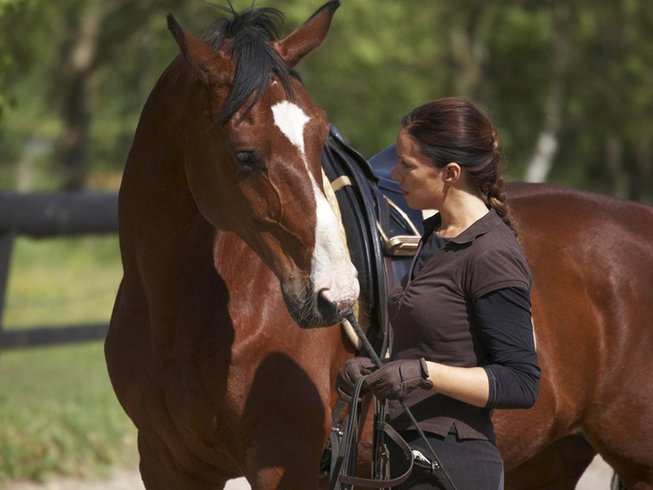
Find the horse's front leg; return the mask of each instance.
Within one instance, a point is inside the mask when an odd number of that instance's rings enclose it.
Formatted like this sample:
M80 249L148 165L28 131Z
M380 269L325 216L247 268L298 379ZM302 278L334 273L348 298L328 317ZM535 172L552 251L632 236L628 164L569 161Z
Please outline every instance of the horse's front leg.
M166 447L162 444L158 444L156 438L148 438L139 432L138 439L138 446L140 457L139 470L146 490L221 490L225 487L226 481L234 476L222 475L216 471L210 471L210 478L207 478L207 474L202 475L194 474L190 471L184 470L178 462L173 460Z
M322 451L321 444L314 441L307 441L305 435L298 433L297 427L280 427L276 430L258 436L257 440L247 449L247 465L246 476L253 490L318 490L319 486L319 474Z

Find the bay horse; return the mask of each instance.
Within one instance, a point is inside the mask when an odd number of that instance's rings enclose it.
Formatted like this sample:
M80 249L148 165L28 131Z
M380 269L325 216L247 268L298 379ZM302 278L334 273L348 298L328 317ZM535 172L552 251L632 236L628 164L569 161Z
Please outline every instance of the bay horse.
M202 41L187 33L170 17L169 27L182 52L160 77L144 108L126 164L119 199L120 245L124 271L105 345L108 370L119 401L137 428L141 475L147 489L222 489L227 480L244 474L254 489L318 489L320 461L330 430L336 372L352 353L338 328L318 328L337 324L358 298L358 283L335 217L326 200L319 155L329 130L325 115L314 103L291 68L324 40L338 1L325 4L303 25L283 39L275 39L275 9L251 9L223 22L219 32ZM509 204L534 275L533 314L543 376L540 398L530 411L495 411L498 442L506 463L509 488L570 488L597 451L612 465L629 488L653 488L653 392L646 376L653 373L653 303L648 296L653 289L653 212L651 208L614 199L552 187L516 185L509 189Z
M335 215L325 197L320 161L328 130L327 118L309 96L292 67L324 40L338 1L330 1L317 11L308 21L283 39L275 39L281 12L265 8L235 13L205 42L183 31L171 15L167 22L181 52L161 76L145 104L127 161L119 194L119 235L124 274L119 288L105 344L105 354L110 378L120 403L137 428L141 475L147 489L221 489L227 480L244 474L255 489L316 489L321 457L331 426L332 386L337 370L351 353L344 350L339 329L312 328L336 324L357 300L360 287Z

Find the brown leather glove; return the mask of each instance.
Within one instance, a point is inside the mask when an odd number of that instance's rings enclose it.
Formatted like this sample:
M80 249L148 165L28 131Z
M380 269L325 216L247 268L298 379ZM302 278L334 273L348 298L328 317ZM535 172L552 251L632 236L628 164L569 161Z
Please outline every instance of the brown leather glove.
M340 370L336 379L336 387L339 397L344 400L349 402L353 391L356 384L362 377L367 375L377 369L377 368L372 359L365 357L354 357L347 362Z
M424 358L388 362L381 368L366 377L362 389L363 392L371 391L379 399L391 399L402 400L411 392L418 388L429 389L433 388L433 384L428 378L428 369Z

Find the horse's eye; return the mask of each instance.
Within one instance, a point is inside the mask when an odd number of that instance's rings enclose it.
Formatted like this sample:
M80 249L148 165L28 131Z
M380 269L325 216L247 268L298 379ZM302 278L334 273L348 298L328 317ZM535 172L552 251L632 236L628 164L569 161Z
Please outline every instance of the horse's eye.
M252 161L253 157L253 156L252 152L246 152L242 151L244 152L239 152L235 153L235 156L239 163L246 164L250 163Z
M258 170L264 170L265 167L262 159L256 152L252 151L239 151L234 153L234 156L237 162L242 166Z

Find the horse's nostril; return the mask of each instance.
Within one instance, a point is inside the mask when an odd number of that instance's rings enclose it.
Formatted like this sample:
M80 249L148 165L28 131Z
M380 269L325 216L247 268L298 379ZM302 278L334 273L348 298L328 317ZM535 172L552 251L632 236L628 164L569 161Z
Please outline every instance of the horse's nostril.
M317 308L322 317L326 319L333 319L334 322L338 315L338 306L331 295L328 289L323 289L318 292L317 297Z
M329 289L321 289L318 293L318 300L322 299L323 300L328 302L333 303L334 301L331 294Z
M336 306L335 302L332 297L328 289L324 289L319 291L317 297L318 306L321 310L324 306L325 307L335 308Z

